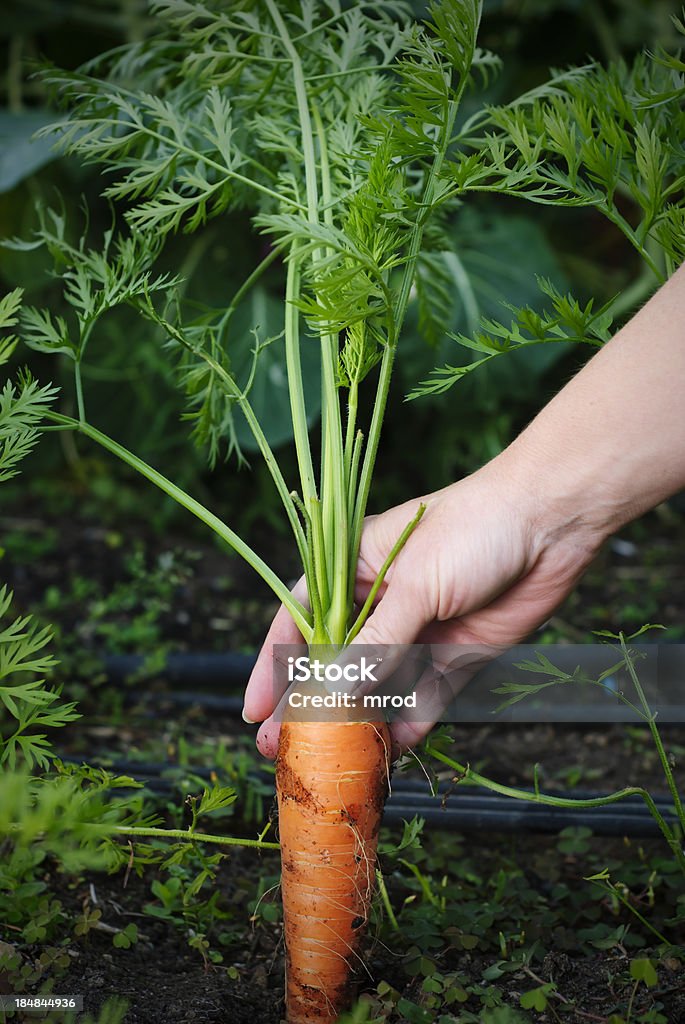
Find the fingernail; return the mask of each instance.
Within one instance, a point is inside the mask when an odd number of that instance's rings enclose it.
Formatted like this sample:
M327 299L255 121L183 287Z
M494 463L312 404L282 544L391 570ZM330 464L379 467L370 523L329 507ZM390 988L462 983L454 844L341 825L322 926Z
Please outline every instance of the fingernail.
M248 724L256 724L256 721L249 718L245 711L243 707L242 713L242 717L244 721Z

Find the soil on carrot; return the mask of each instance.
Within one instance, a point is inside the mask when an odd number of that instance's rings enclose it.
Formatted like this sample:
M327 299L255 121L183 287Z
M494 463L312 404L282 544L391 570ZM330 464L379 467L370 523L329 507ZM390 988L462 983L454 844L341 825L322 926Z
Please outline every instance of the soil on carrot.
M662 840L599 839L578 828L558 837L450 833L415 827L382 831L381 864L397 926L379 909L369 931L369 975L360 979L367 1005L355 1020L506 1024L567 1022L678 1024L685 1019L685 896L672 856ZM84 719L51 738L64 756L105 764L154 763L159 786L150 796L151 806L176 828L189 824L185 796L202 791L204 769L239 796L228 817L211 822L214 830L253 838L274 815L272 783L252 751L253 727L199 705L180 710L167 693L157 651L254 650L275 610L273 601L237 559L181 532L160 537L141 523L131 536L70 516L48 526L31 507L3 515L3 576L16 593L17 611L31 611L58 627L53 649L63 660L64 697L77 696ZM277 1024L282 1014L283 953L276 854L236 849L219 864L216 884L207 883L190 899L183 896L204 865L199 858L184 872L154 863L110 876L92 872L71 875L46 861L35 879L58 905L39 939L25 940L21 925L0 926L0 957L12 955L0 974L0 991L53 991L83 994L85 1011L96 1016L112 994L126 999L125 1024L208 1022ZM504 784L531 785L536 761L544 789L608 791L631 783L664 793L660 761L644 726L493 725L451 727L451 756ZM642 521L607 547L573 596L546 627L548 639L579 641L598 628L631 630L648 621L664 623L672 640L685 639L685 545L680 514L668 508ZM121 650L150 655L149 681L115 692L103 676L101 654ZM685 733L672 726L662 731L681 783ZM281 572L291 579L297 573L284 540Z

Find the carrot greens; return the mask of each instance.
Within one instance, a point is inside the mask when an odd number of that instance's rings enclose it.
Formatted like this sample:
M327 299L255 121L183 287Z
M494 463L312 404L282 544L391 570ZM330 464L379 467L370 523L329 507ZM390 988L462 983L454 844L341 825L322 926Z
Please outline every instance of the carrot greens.
M355 4L240 0L232 6L167 0L155 5L155 35L99 57L74 74L50 67L44 75L67 116L53 129L63 150L106 168L105 195L122 213L98 249L84 236L74 243L63 213L44 211L34 241L5 243L20 248L44 245L53 257L71 315L67 318L29 307L20 312L20 335L32 348L62 354L73 361L77 418L58 422L88 434L183 503L240 552L287 605L307 641L343 645L351 625L353 578L397 348L414 285L426 287L421 263L439 278L455 260L440 227L472 193L499 193L543 205L592 206L621 230L645 260L646 287L657 285L682 257L682 149L668 144L678 106L677 60L663 55L605 69L595 65L558 72L546 83L502 106L481 105L467 117L459 114L462 99L499 72L499 60L476 45L481 6L477 0L433 2L426 24L413 21L405 4L389 0ZM244 420L274 480L308 580L309 610L296 601L259 556L207 510L90 426L80 368L102 315L120 304L134 307L176 360L196 443L206 445L212 466L223 453L241 455L236 419ZM152 270L170 234L197 231L208 220L232 209L246 209L270 248L225 307L197 309L186 301L181 278ZM443 390L493 357L524 345L572 340L600 344L608 337L615 304L596 310L540 280L550 310L513 309L512 324L490 322L454 340L475 353L472 363L439 369L410 396ZM249 396L265 347L282 346L300 479L287 482ZM232 366L233 314L276 259L284 264L282 334L265 338L255 323L252 371L240 380ZM321 402L305 389L301 361L314 344L319 348ZM319 464L312 453L311 423L321 405ZM637 215L626 214L622 196L630 197Z

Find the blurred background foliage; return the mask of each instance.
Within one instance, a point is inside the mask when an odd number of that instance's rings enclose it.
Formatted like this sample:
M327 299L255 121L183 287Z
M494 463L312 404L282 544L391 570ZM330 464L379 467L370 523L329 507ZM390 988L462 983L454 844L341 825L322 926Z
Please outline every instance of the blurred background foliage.
M403 405L403 397L434 365L463 358L453 341L435 335L428 314L432 302L443 303L450 311L453 331L470 332L481 316L502 316L501 302L536 305L541 301L534 277L541 274L584 301L594 296L599 304L624 290L626 317L651 289L628 243L592 209L555 210L482 196L448 224L455 255L445 275L424 274L429 287L415 291L403 340L373 500L375 509L442 485L473 469L498 452L575 370L588 353L560 346L540 346L497 361L444 395ZM111 225L112 211L99 194L104 186L100 170L54 154L48 141L31 139L37 128L56 119L35 69L44 59L70 69L111 48L154 33L154 19L143 0L9 0L0 27L3 75L0 79L0 237L30 237L40 206L60 206L77 238L86 223L94 241ZM245 531L256 518L271 527L280 521L277 505L257 456L250 470L219 464L213 474L188 440L191 426L182 420L183 396L176 390L174 368L150 326L123 309L102 321L96 339L97 365L84 366L84 381L96 424L206 500L219 502L232 525ZM485 99L502 102L546 79L549 69L596 60L629 60L642 49L677 49L678 37L672 22L681 5L671 0L486 0L480 43L502 56L505 70L482 92L466 98L464 117ZM15 487L15 493L48 495L54 504L91 503L97 517L142 514L163 526L175 513L172 506L127 477L126 472L82 439L63 434L45 439ZM165 247L159 267L184 277L186 301L224 305L267 251L264 239L250 231L248 210L214 219L191 238L180 234ZM262 353L252 399L272 444L278 447L286 470L294 468L282 347L273 343ZM233 365L248 372L253 327L259 326L261 337L279 333L284 272L276 260L259 288L237 312ZM21 252L0 249L1 292L21 284L30 305L57 307L59 299L44 250ZM39 354L22 349L19 358L43 381L55 372ZM64 360L61 407L74 412L71 370ZM316 354L310 345L312 360L306 370L310 394L317 392ZM250 439L246 431L241 437L250 460ZM413 3L419 17L426 5Z

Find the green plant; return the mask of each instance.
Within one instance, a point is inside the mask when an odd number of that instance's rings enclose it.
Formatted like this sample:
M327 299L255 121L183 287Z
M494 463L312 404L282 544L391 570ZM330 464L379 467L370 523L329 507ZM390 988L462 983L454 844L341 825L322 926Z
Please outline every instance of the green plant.
M685 811L680 793L674 776L672 764L663 743L656 719L656 714L651 710L635 665L645 653L628 646L628 642L637 639L650 629L662 629L660 626L646 625L627 637L605 630L595 631L595 635L605 638L611 649L617 641L622 657L596 677L591 677L578 666L573 672L568 672L553 665L545 655L538 652L536 659L518 663L516 667L544 678L543 682L531 683L509 682L497 687L494 692L507 695L507 699L499 706L498 711L540 692L548 687L581 683L598 687L616 698L633 712L636 718L647 724L673 804L678 823L676 831L670 827L659 813L654 814L655 808L647 793L646 802L666 839L681 869L685 872L685 856L681 848L678 832L685 833ZM617 672L625 672L634 689L636 701L631 700L621 688L616 692L608 686L607 680ZM536 796L540 792L536 778Z
M61 727L80 717L73 702L61 703L59 690L48 689L39 673L48 673L57 663L52 656L42 652L51 639L49 628L40 629L29 617L19 617L6 623L0 632L0 699L3 705L3 713L0 717L0 763L15 768L19 751L26 766L47 767L52 756L49 742L45 733L35 732L35 728L50 728ZM3 586L0 590L0 620L5 620L11 605L12 594ZM11 724L7 730L4 723L9 716Z
M579 666L571 673L554 665L546 655L538 652L536 659L518 663L516 667L543 680L538 682L511 681L498 686L494 692L507 696L497 711L538 693L551 686L567 686L581 683L603 689L632 710L648 727L671 798L675 820L667 820L658 808L649 792L642 786L627 787L605 796L587 799L557 796L541 792L536 764L533 792L500 784L446 756L444 752L430 742L426 744L427 752L457 772L455 782L471 781L497 792L519 799L560 807L590 808L617 802L630 795L640 796L650 811L667 843L672 859L671 867L685 875L685 855L682 844L685 822L682 799L673 771L673 766L656 722L656 714L650 709L636 666L643 653L627 644L654 626L645 626L629 637L607 631L597 631L614 653L616 641L622 657L594 678L590 676ZM585 879L608 897L616 907L623 906L666 950L670 947L669 939L651 923L637 907L626 884L613 882L610 871L605 867ZM587 853L590 829L567 829L558 843L560 851L568 853ZM634 700L622 689L615 691L607 685L607 679L622 671L635 690ZM548 993L539 988L531 990L524 1005L542 1009ZM647 978L633 975L636 981L628 1009L628 1019L639 981ZM651 961L636 961L652 979L654 971L646 967ZM620 938L624 942L628 930L622 927Z
M118 997L112 997L105 1001L99 1013L95 1016L89 1014L85 1015L82 1019L83 1024L122 1024L125 1018L128 1005L127 1001ZM70 1014L64 1019L69 1024L74 1023L76 1019Z
M63 727L80 717L73 702L61 703L59 689L50 689L44 678L58 665L54 657L45 650L52 637L50 627L41 627L29 616L9 617L13 594L0 586L0 762L5 770L0 777L0 840L3 854L0 866L0 916L8 934L30 944L43 943L61 936L69 916L61 901L53 897L49 877L50 863L57 862L62 870L73 874L85 870L114 870L126 863L128 871L156 861L185 872L187 883L184 898L185 920L210 925L224 916L216 907L216 893L203 903L195 899L202 885L213 876L222 854L204 855L193 844L199 817L227 809L235 799L235 790L215 785L198 797L188 797L192 820L188 830L168 831L158 828L159 817L144 812L139 783L127 776L115 776L101 769L63 764L56 756L47 734L35 729ZM55 395L52 388L39 389L28 374L22 374L17 387L8 381L0 397L0 482L19 473L18 463L33 449L39 435L37 427L43 404ZM34 966L3 947L0 961L4 978L16 992L49 991L57 974L71 964L64 949L47 947ZM140 845L124 851L118 839L133 822L141 834L184 839L167 855ZM74 936L82 937L101 926L101 909L86 906L74 924ZM0 301L0 326L12 327L17 307L17 292ZM126 950L139 939L135 924L114 931L113 945ZM221 959L200 932L191 933L189 941L206 959ZM117 1001L104 1005L100 1022L121 1020L122 1005ZM176 581L172 562L166 561L166 594ZM0 361L7 357L16 341L10 337L0 344ZM140 560L133 557L132 570L143 576ZM122 598L116 594L108 607L118 608ZM191 871L194 856L199 861L200 873ZM254 840L252 846L273 845ZM227 836L213 838L225 844Z
M88 689L106 680L102 655L130 652L144 657L141 666L127 677L127 682L135 683L163 670L168 653L178 645L175 640L164 636L165 621L172 610L175 595L192 574L192 552L164 551L152 562L147 563L141 545L137 544L122 559L123 578L106 586L92 578L76 574L59 584L50 584L32 606L32 612L38 619L56 623L62 676L87 680Z
M355 569L393 370L414 282L424 292L423 325L430 334L444 333L444 314L425 286L436 265L430 256L450 248L441 225L472 197L485 192L552 206L591 207L627 238L647 267L640 295L667 277L683 254L683 150L670 142L685 135L685 116L678 106L678 69L665 59L640 58L633 66L571 68L506 105L481 107L464 119L461 107L465 93L497 73L499 60L476 45L482 5L476 0L448 0L430 5L428 24L413 23L403 5L387 0L342 9L338 4L240 0L231 6L165 0L154 7L159 23L155 37L100 58L76 74L50 69L45 78L69 111L58 131L63 148L110 171L105 195L124 210L125 228L93 249L86 232L74 242L62 213L44 212L35 241L6 243L16 250L45 246L61 279L68 316L27 306L20 315L21 335L34 350L61 355L73 363L76 418L48 409L43 415L56 429L76 430L117 456L206 524L252 566L284 604L309 646L328 645L330 657L358 636L393 560L419 522L423 509L404 528L360 610L354 608ZM206 446L213 465L222 453L242 455L237 420L244 419L272 477L299 552L308 600L299 600L260 555L227 524L173 481L91 424L84 386L84 357L94 353L103 316L123 305L136 311L177 362L195 440ZM227 209L247 208L255 230L269 236L270 248L233 297L216 309L187 302L177 275L153 269L165 241L180 229L190 233ZM464 367L447 367L417 390L439 391L505 352L543 342L580 341L599 346L635 296L621 296L597 311L541 280L550 307L541 313L514 305L511 326L491 319L457 341L478 356ZM299 478L296 490L286 481L251 401L258 367L278 345L284 352ZM237 311L277 259L284 262L285 282L279 327L273 334L255 322L252 365L239 374L231 357ZM349 877L352 906L336 937L341 961L357 945L368 906L371 876L361 880ZM304 356L314 345L319 355L321 426L317 465L309 427L320 400L305 383ZM290 722L283 738L280 778L282 829L295 801L284 788L286 739L294 748L297 728ZM347 998L342 992L316 990L328 1007L340 1008ZM342 748L336 755L341 776L367 768L356 761L344 766ZM373 861L373 837L362 837L364 872ZM341 830L351 844L344 794L339 793ZM193 826L170 833L178 838L201 838ZM367 766L381 785L387 765ZM156 828L141 826L128 834L157 836ZM8 299L14 317L20 295ZM283 861L299 871L286 848Z

